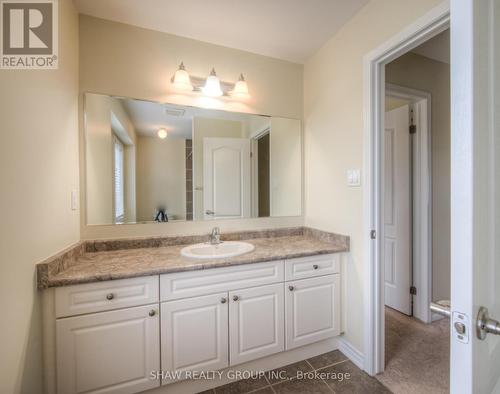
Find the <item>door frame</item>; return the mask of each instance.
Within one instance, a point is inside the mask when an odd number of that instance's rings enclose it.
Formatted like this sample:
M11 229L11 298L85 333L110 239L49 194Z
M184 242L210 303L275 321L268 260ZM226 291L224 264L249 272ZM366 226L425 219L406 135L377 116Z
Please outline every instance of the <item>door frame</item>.
M251 213L252 217L259 217L258 214L258 140L268 134L270 135L271 128L270 125L267 125L250 137L251 163L251 183L252 187L251 194ZM269 141L270 146L271 141Z
M416 132L412 147L412 158L413 180L411 188L411 213L411 251L412 255L411 259L412 285L416 287L418 293L412 297L413 306L412 315L425 323L430 323L433 317L428 306L432 299L432 169L431 140L432 136L431 129L431 94L427 92L402 86L387 83L385 89L385 96L403 99L410 103L410 107L414 112L414 121L416 125Z
M447 29L450 25L450 7L447 1L436 7L368 54L363 58L364 88L364 132L363 139L364 153L364 182L366 189L363 199L363 228L366 235L364 242L364 248L367 252L365 258L367 268L365 281L367 288L364 295L365 307L365 357L364 368L367 373L374 375L384 371L385 365L385 357L384 286L384 275L381 242L383 238L383 227L381 218L383 218L383 176L382 172L384 119L385 101L385 65L400 56Z

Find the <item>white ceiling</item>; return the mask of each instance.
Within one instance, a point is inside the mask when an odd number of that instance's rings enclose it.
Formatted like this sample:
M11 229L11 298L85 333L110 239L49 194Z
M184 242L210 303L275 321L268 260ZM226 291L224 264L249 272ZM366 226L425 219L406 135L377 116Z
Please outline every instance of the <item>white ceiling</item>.
M140 135L150 137L157 137L157 131L161 128L166 128L169 138L175 138L192 139L192 121L194 117L198 117L229 120L244 122L249 122L251 118L260 118L263 116L199 108L157 103L145 101L129 99L120 99L131 120L136 132ZM169 115L168 110L178 111L179 115Z
M412 52L431 59L445 63L450 64L450 30L448 29L443 32L432 38L416 48L412 50Z
M302 63L332 37L368 0L140 0L74 0L81 13L189 38L299 63Z

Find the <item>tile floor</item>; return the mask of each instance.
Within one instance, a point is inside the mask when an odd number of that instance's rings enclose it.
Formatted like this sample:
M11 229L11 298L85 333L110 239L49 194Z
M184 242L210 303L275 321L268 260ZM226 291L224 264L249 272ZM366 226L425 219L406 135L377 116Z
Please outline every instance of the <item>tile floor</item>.
M203 392L203 394L244 394L248 393L265 394L281 394L308 393L312 394L333 393L351 393L368 394L389 393L391 392L376 379L367 375L344 356L340 351L336 350L280 368L270 372L265 377L238 381ZM303 378L296 377L306 373ZM349 372L349 378L346 377Z

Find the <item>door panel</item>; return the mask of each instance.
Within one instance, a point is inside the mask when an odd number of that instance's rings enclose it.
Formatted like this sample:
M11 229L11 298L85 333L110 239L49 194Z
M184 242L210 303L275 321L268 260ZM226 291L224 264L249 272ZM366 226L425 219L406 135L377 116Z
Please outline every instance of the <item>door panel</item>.
M321 277L292 281L285 284L285 296L286 346L286 350L288 350L335 336L340 334L340 280L338 274Z
M450 392L455 393L481 393L500 392L500 337L489 333L483 341L476 336L476 324L479 307L487 307L491 317L500 321L500 114L500 84L498 73L500 66L500 0L451 0L452 25L451 30L451 88L452 94L451 115L451 308L455 317L459 311L470 320L468 341L462 342L451 325L451 379Z
M159 380L149 380L150 371L160 371L160 358L159 323L158 304L144 306L56 320L57 364L57 384L59 393L69 394L76 393L105 393L122 394L138 392L160 386ZM149 315L152 310L156 311L153 317Z
M279 352L284 350L284 295L283 284L281 283L230 292L230 364L235 365Z
M191 370L204 371L221 369L228 366L228 321L227 292L211 295L166 302L161 304L161 330L162 370L167 371L182 371ZM164 381L170 384L173 380Z
M410 206L410 145L409 122L409 105L405 105L385 113L384 175L385 195L384 208L384 247L385 289L385 304L407 315L411 315L411 297L409 292L411 284L411 260L410 217L411 213Z
M203 165L204 177L204 213L206 219L234 217L249 217L251 205L250 196L250 140L242 138L203 138L204 148Z

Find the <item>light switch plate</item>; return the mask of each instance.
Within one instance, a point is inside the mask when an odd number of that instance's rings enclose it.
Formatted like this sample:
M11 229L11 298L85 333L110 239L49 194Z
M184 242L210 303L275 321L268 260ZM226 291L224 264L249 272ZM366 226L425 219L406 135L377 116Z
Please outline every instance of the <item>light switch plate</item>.
M347 171L347 185L352 187L355 186L360 186L361 184L361 173L359 169L350 169L348 170Z
M78 210L78 190L74 189L71 192L71 210L74 210L72 211Z

